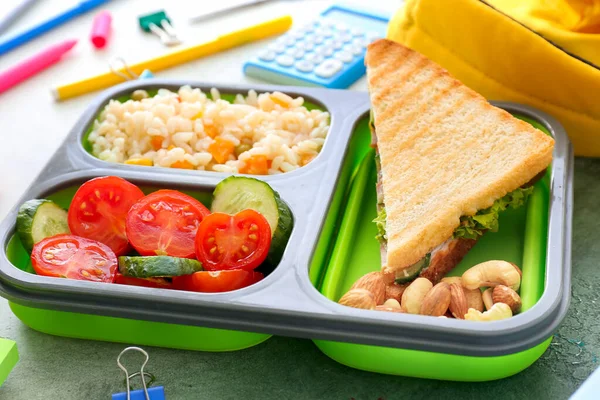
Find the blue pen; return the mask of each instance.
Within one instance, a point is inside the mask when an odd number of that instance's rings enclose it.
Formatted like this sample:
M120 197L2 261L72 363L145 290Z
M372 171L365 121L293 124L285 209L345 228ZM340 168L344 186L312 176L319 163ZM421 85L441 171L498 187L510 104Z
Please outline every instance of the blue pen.
M87 12L92 9L110 1L111 0L85 0L74 7L63 12L42 23L16 35L13 37L8 39L0 44L0 55L4 54L53 29L74 18Z
M38 0L23 0L22 2L10 11L0 19L0 35L5 31L17 20L21 17L21 15L34 5Z

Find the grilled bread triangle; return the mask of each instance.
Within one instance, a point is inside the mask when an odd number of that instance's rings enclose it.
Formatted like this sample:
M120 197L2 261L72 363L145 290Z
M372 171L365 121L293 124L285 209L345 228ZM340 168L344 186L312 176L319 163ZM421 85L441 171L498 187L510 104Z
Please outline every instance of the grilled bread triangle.
M369 44L366 56L367 75L381 168L384 207L386 211L387 253L381 253L383 273L399 272L417 262L433 249L448 240L459 225L461 216L473 215L479 210L490 207L498 199L528 182L551 163L554 142L552 138L499 108L492 106L481 96L454 78L445 70L424 56L395 42L383 39Z

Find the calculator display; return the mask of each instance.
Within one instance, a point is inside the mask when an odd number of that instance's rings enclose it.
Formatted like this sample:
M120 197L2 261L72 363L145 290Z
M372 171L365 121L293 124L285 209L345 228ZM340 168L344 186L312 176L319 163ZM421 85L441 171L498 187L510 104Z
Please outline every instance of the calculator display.
M343 22L350 26L363 26L366 24L374 24L373 29L379 26L385 28L387 25L387 21L366 15L359 14L343 11L337 8L333 8L322 15L326 17L338 21Z

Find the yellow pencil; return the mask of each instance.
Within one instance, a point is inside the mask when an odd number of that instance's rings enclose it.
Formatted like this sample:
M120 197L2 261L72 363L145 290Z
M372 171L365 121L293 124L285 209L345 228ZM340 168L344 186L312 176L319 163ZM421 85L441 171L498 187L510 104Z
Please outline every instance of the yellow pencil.
M147 69L153 72L162 70L247 43L285 32L292 26L292 18L288 15L245 28L220 36L214 40L173 51L158 57L127 66L128 69L139 75L142 71ZM108 72L99 75L53 88L52 92L56 100L63 100L112 86L123 82L123 79L113 72ZM125 67L118 71L126 74Z

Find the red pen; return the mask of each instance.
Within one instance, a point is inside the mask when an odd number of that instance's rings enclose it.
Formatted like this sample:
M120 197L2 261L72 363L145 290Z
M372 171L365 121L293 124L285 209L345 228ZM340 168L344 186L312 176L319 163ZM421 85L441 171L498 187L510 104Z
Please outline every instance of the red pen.
M0 94L32 76L44 70L59 61L63 55L73 48L78 40L69 40L59 44L51 46L45 50L0 73Z

